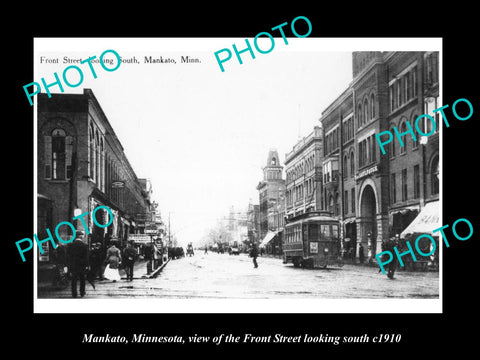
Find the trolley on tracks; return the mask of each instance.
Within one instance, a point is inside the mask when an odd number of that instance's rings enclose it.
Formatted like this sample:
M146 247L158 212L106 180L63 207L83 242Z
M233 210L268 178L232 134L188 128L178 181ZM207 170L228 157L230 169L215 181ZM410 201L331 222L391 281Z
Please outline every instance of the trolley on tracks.
M316 268L325 268L328 266L343 266L343 261L341 255L341 244L339 234L339 221L322 212L309 212L287 220L285 227L285 232L283 248L283 264L292 262L295 267Z

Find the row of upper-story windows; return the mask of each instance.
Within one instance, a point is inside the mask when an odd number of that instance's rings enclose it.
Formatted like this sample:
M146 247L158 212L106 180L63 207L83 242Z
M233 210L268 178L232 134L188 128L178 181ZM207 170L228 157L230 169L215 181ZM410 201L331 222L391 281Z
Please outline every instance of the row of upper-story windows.
M339 130L338 126L325 135L324 147L324 151L325 155L327 155L335 151L339 146Z
M358 155L359 168L370 164L376 162L376 149L378 146L377 142L375 138L375 133L374 135L369 136L363 140L358 143Z
M94 126L93 122L91 122L89 128L89 142L88 146L89 160L88 175L91 180L95 182L100 190L105 191L105 152L104 139L102 134Z
M309 172L315 168L315 153L312 153L300 162L291 168L286 170L286 183L289 183L297 179L303 175Z
M361 127L368 123L368 122L376 117L376 109L375 94L371 92L370 96L365 96L362 102L361 99L357 105L357 110L356 114L357 120L357 127Z
M389 155L391 159L395 158L398 154L406 154L410 149L414 150L417 149L421 140L421 135L417 130L417 126L421 133L426 134L433 134L439 132L439 115L438 113L433 116L435 120L435 124L427 117L421 117L418 122L416 120L419 115L414 114L409 121L406 117L401 117L400 124L397 128L400 134L406 133L409 129L406 122L408 122L412 130L416 140L413 140L412 134L408 133L401 137L403 147L394 132L394 127L392 126L390 130L394 135L391 142L389 144ZM438 98L432 99L433 106L437 106L438 102ZM427 104L427 114L428 112L428 106Z
M424 62L425 66L424 79L426 86L430 86L439 82L439 52L428 52L424 54Z
M311 197L315 190L315 182L313 178L305 180L302 184L297 185L293 188L286 191L286 202L287 206L291 206L294 202L302 200L306 197Z
M417 96L417 67L415 63L409 67L393 79L389 84L389 90L390 112L392 112L405 104Z
M351 117L350 117L343 121L343 142L345 143L349 141L354 138L354 119L352 115Z
M114 201L118 203L122 200L121 189L112 189L110 185L114 180L124 180L122 176L120 167L114 159L106 156L105 142L101 133L90 123L87 144L83 143L81 139L68 134L63 128L56 128L48 134L44 135L44 178L48 180L68 180L72 178L75 170L78 169L78 164L74 164L73 153L75 139L79 146L86 146L88 149L88 165L87 170L89 179L97 185L98 189L104 192Z

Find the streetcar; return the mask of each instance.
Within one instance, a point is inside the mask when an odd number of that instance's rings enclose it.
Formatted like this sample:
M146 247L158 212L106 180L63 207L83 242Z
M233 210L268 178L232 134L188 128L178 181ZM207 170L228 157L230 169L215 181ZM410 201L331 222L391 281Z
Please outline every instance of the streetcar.
M328 266L343 266L343 261L341 255L341 243L339 235L339 221L331 217L326 212L311 212L302 214L287 220L285 227L285 233L283 247L283 263L286 264L292 262L294 267L315 268L325 268Z

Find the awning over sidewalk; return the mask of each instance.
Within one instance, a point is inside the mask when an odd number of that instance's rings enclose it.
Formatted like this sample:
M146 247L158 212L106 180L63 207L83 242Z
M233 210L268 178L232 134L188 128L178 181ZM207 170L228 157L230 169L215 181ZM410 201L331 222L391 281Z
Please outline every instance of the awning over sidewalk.
M260 247L264 247L276 236L278 232L275 232L271 231L269 232L268 232L262 241L260 245Z
M432 201L434 202L427 203L417 216L407 227L401 234L400 237L403 238L408 235L416 233L422 233L431 234L433 229L434 230L442 226L439 221L440 208L439 210L439 201Z

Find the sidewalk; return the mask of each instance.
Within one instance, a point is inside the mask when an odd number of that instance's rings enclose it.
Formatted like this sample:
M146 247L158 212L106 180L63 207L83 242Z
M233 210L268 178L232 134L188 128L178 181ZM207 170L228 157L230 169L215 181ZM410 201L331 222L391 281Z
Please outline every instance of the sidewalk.
M147 264L150 262L147 260L142 260L135 261L134 268L134 274L133 279L151 279L156 277L166 265L170 260L170 258L166 261L156 269L149 274ZM65 286L54 286L49 278L43 281L39 279L37 281L37 287L39 291L51 291L62 290ZM124 269L119 270L120 276L122 280L126 280L126 273ZM110 282L110 280L99 280L95 280L95 284L101 284L105 282Z

